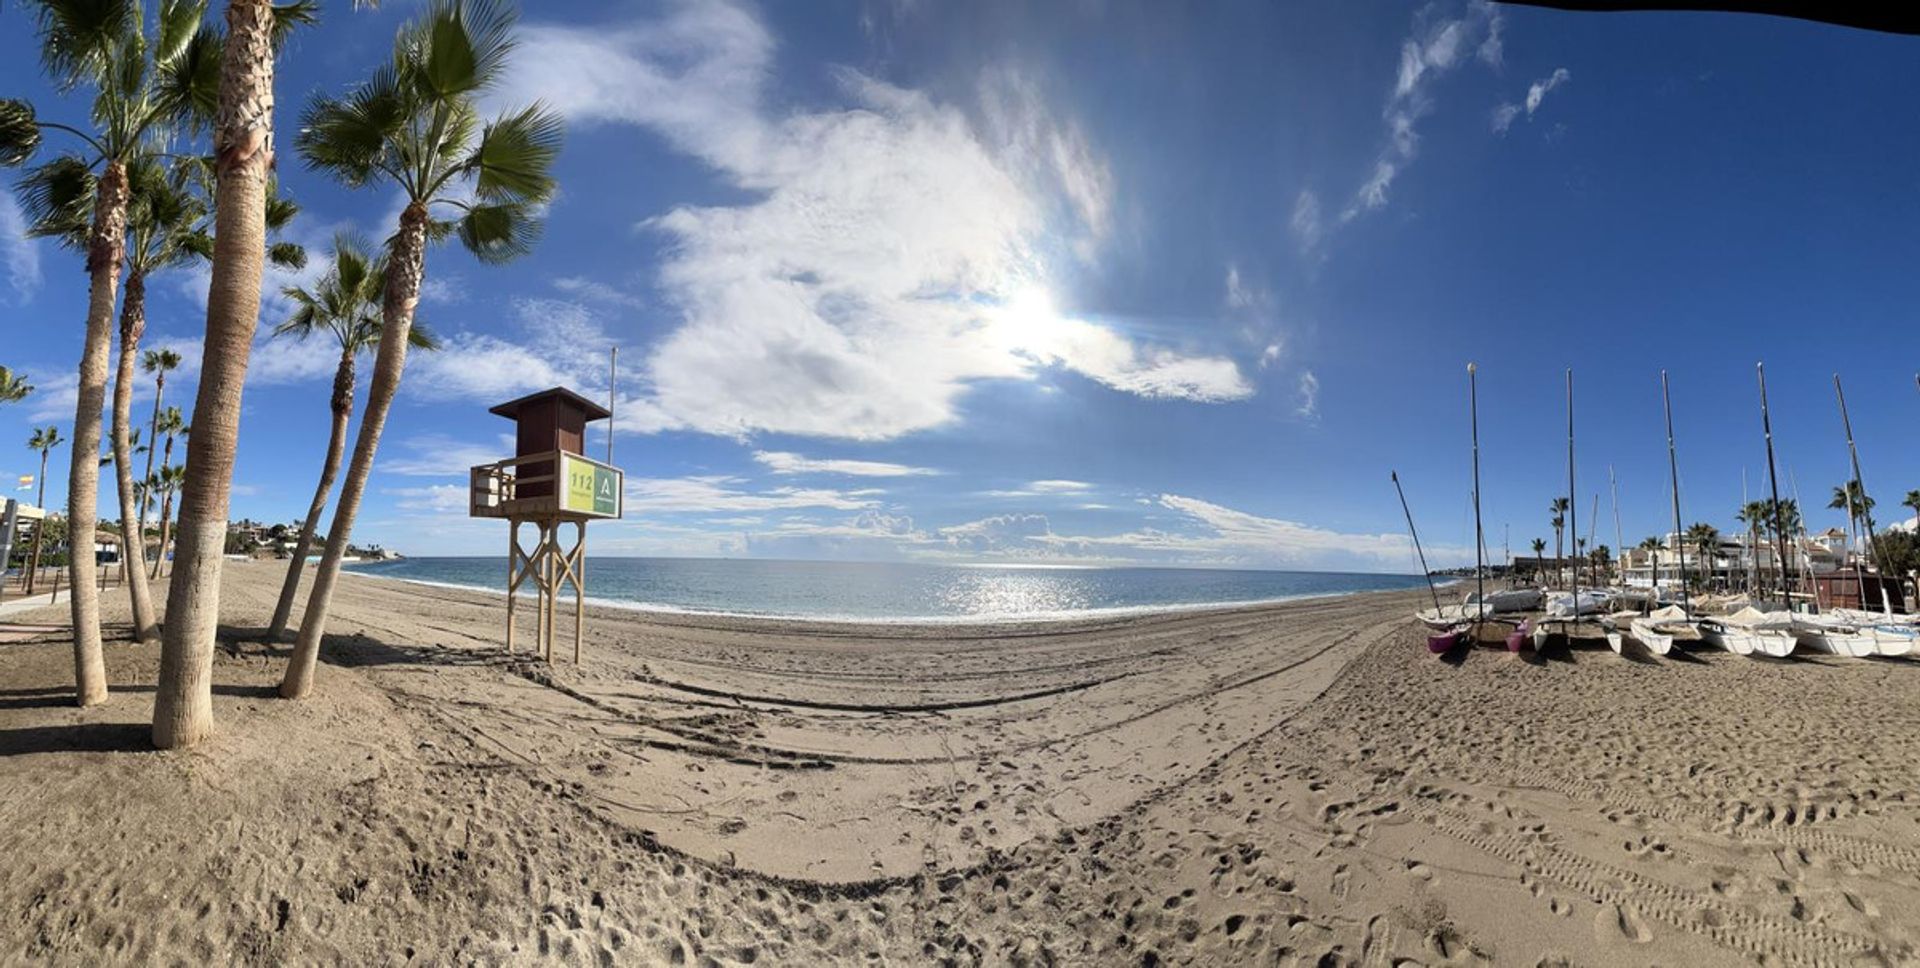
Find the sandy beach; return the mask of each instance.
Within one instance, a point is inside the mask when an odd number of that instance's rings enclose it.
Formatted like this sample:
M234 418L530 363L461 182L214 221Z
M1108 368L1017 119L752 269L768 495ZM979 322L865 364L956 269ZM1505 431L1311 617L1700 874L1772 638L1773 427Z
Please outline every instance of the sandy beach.
M1654 661L1579 650L1518 659L1483 649L1452 663L1433 660L1407 616L1417 595L1385 593L1241 609L1022 626L839 626L592 611L582 665L504 654L499 597L355 576L344 581L315 696L300 703L275 698L286 649L256 643L282 572L271 563L229 566L215 692L219 736L189 753L151 753L146 740L156 653L110 642L111 703L84 712L69 705L71 651L59 608L16 615L0 646L0 960L25 963L206 962L705 964L1722 964L1903 963L1913 959L1920 899L1920 671L1910 662L1807 657L1776 663L1705 651ZM107 596L110 632L125 628L124 598Z

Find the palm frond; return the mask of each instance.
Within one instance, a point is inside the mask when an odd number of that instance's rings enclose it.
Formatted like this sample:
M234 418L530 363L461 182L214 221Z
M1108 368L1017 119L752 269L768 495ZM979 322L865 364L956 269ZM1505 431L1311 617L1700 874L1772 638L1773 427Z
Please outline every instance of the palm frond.
M82 84L110 86L114 62L127 36L140 30L140 5L132 0L42 0L38 5L43 66L62 90L70 90Z
M470 207L458 223L458 235L465 247L484 263L494 264L509 262L529 252L538 240L543 228L542 220L534 214L532 206L514 203Z
M399 40L408 78L427 98L442 99L471 95L493 86L504 73L506 62L515 46L513 31L518 13L511 5L493 0L436 0Z
M307 254L304 246L288 241L279 241L271 244L267 249L268 261L277 268L292 270L303 269L307 262Z
M28 222L28 235L56 239L64 246L78 250L85 248L91 225L96 179L86 162L74 155L62 155L29 170L17 185L17 196Z
M443 348L444 343L428 326L416 317L409 328L408 337L408 345L412 348L430 351L437 351Z
M272 43L276 49L282 47L296 28L306 26L311 26L317 23L319 6L315 0L292 0L292 2L275 4L272 9L273 16Z
M386 164L390 143L400 136L406 121L406 106L392 68L381 68L368 83L339 98L316 97L305 110L294 143L310 168L325 171L352 187L362 187Z
M201 24L187 38L178 51L163 59L156 55L156 69L154 81L154 110L161 119L180 123L194 130L205 130L216 112L223 44L220 31L209 25Z
M487 125L467 166L475 176L474 186L477 197L492 202L536 203L550 200L557 186L550 172L560 150L564 133L564 122L560 115L538 103L520 111L500 117Z
M153 61L162 68L182 55L203 24L207 5L206 0L161 0L157 15L158 37L153 49Z
M34 108L24 100L0 99L0 166L11 167L22 164L34 154L41 140L41 131Z

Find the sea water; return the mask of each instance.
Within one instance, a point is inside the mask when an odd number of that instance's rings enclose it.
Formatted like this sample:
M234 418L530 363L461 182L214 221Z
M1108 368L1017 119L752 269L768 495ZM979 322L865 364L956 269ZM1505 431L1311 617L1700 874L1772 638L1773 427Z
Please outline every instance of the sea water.
M1097 568L672 558L589 558L585 571L589 601L659 611L858 621L1006 621L1073 617L1088 614L1162 611L1269 602L1309 597L1422 587L1423 579L1414 575L1180 568ZM422 557L353 565L352 571L369 576L503 592L507 567L505 559L481 557Z

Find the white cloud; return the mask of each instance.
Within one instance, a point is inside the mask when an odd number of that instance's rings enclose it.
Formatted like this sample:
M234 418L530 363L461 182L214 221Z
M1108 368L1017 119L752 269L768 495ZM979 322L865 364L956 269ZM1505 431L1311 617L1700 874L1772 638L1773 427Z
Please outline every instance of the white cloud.
M592 398L604 397L607 353L612 344L592 310L575 302L549 299L519 299L514 304L520 341L474 332L443 333L441 351L409 353L406 388L433 397L467 399L495 404L522 394L565 384Z
M1570 71L1563 67L1555 70L1548 76L1534 82L1530 85L1523 104L1503 103L1493 111L1493 131L1504 134L1522 113L1530 120L1543 103L1546 95L1570 79Z
M710 0L676 5L660 20L590 29L534 24L523 31L514 96L546 99L578 125L617 122L648 127L752 196L738 206L678 208L644 224L672 240L660 273L660 289L683 320L644 364L643 428L684 428L739 437L759 430L878 441L955 420L958 399L975 381L1038 378L1050 368L1075 372L1126 393L1202 401L1239 399L1253 392L1231 360L1136 342L1105 326L1050 311L1047 255L1058 247L1086 255L1110 223L1111 174L1075 125L1052 117L1032 80L1015 71L983 76L978 126L960 109L847 69L836 74L846 108L782 115L763 102L775 42L755 15L731 3Z
M1177 529L1143 528L1116 535L1103 536L1043 535L1032 539L1046 544L1056 554L1082 557L1088 560L1125 560L1175 564L1233 564L1269 567L1331 568L1401 572L1417 570L1409 540L1398 534L1350 534L1247 513L1195 498L1163 493L1152 503L1179 516ZM1428 553L1436 567L1473 558L1470 549L1428 545Z
M515 441L512 434L502 434L491 444L461 441L441 433L429 433L386 444L378 455L377 472L405 476L450 477L465 479L471 467L504 459L514 455Z
M1080 493L1088 491L1094 487L1091 483L1074 480L1057 479L1031 481L1029 486L1032 490L1043 493Z
M440 515L456 513L463 515L469 510L469 499L468 488L464 485L441 484L387 489L383 492L395 498L395 506L404 510L429 512Z
M1290 227L1297 244L1303 252L1311 252L1319 248L1323 235L1323 227L1320 202L1317 194L1310 190L1302 190L1297 197L1290 220Z
M940 474L938 470L887 462L841 459L817 459L790 452L756 451L753 458L776 474L832 474L852 476L883 477L926 476Z
M626 508L627 512L717 512L736 511L757 512L782 509L821 508L836 510L865 510L876 506L876 502L866 495L829 489L784 487L756 491L744 489L744 479L725 476L697 476L682 478L640 478L627 480Z
M973 554L1022 549L1032 550L1038 547L1032 543L1052 537L1052 529L1048 518L1041 514L1008 514L988 517L939 530L939 538L948 548Z
M645 301L607 284L582 277L560 277L551 281L555 288L575 298L594 303L631 308L645 307Z
M1017 488L1000 489L978 492L982 496L1005 498L1033 498L1040 497L1083 496L1092 491L1095 486L1091 483L1073 480L1060 479L1033 480Z
M1393 183L1418 156L1418 122L1433 110L1431 87L1436 80L1455 69L1471 49L1484 62L1496 66L1501 58L1503 25L1500 10L1485 0L1472 0L1458 16L1435 19L1435 7L1422 8L1412 34L1403 42L1395 83L1382 115L1387 127L1387 143L1371 167L1371 171L1339 218L1344 223L1386 206Z
M462 277L456 273L448 273L441 275L430 274L422 282L420 296L422 303L440 305L450 305L464 303L467 298L467 291Z
M39 242L29 237L27 221L11 193L0 191L0 266L4 266L8 283L13 293L12 305L23 305L32 300L42 283Z
M1297 387L1297 398L1296 415L1309 420L1317 419L1319 415L1318 402L1320 385L1316 375L1311 371L1304 371L1299 377Z
M1548 77L1535 82L1530 87L1525 102L1527 114L1530 116L1537 111L1548 92L1570 79L1570 73L1565 67L1558 68Z
M1492 114L1492 128L1495 133L1504 134L1510 127L1512 123L1522 110L1520 105L1508 102L1497 105Z

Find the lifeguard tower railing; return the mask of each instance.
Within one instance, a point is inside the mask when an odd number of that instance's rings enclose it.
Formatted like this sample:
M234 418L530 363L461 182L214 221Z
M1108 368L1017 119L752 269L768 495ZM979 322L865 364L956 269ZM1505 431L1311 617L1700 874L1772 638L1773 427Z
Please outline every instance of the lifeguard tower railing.
M509 519L569 519L573 520L614 519L622 517L624 482L622 470L569 451L549 451L504 459L470 468L470 517Z

